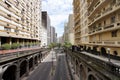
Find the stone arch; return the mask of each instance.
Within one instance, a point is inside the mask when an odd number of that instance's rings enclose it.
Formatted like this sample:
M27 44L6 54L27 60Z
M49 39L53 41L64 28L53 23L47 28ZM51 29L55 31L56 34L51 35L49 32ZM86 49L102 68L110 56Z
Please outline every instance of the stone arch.
M75 71L78 76L79 74L79 61L76 59L75 61L76 69L75 70L77 71Z
M41 57L39 53L38 58L39 62Z
M91 48L92 47L88 46L87 51L90 52L91 52Z
M33 67L33 58L32 56L29 60L29 69L30 71Z
M16 80L17 70L17 65L11 65L10 66L9 65L3 74L2 77L3 80Z
M97 78L93 75L91 74L89 75L87 80L97 80Z
M81 65L80 66L80 80L86 80L87 75L86 70L83 64Z
M88 68L89 72L88 70L87 79L85 80L99 80L98 77L98 75L90 68ZM99 74L99 76L100 76L100 75Z
M86 50L86 45L84 45L83 50L87 51Z
M34 58L34 65L37 65L38 63L38 58L37 54Z
M27 60L22 60L20 64L20 77L21 77L26 74L27 70Z
M43 54L41 52L40 54L40 60L44 59L43 58Z
M101 55L102 55L106 56L107 54L106 49L103 47L101 47Z
M118 52L117 51L113 51L113 55L117 56L118 54Z
M92 53L97 55L97 46L93 46L93 48Z

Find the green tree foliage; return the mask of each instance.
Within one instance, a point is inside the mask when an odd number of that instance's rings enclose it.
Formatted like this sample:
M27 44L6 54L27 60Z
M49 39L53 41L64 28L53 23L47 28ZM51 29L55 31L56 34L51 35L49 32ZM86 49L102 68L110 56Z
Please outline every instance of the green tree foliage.
M11 46L12 49L15 49L19 47L21 45L18 43L13 43Z
M51 43L49 46L50 49L54 48L55 46L56 48L56 43Z
M4 43L6 44L2 44L1 48L2 46L2 49L8 50L11 49L11 45L8 43Z
M63 46L67 48L69 48L73 45L69 42L64 42Z

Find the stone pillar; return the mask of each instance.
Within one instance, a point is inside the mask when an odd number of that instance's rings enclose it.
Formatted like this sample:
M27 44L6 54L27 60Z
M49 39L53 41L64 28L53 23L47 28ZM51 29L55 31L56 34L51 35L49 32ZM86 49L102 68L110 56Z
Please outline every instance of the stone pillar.
M0 80L2 80L3 72L0 72Z
M19 43L19 39L17 39L17 43Z
M27 60L27 64L26 71L26 76L30 75L29 74L29 60Z
M17 67L16 74L16 80L20 80L20 66L19 62Z
M12 42L11 36L8 41L11 46Z
M37 62L36 66L38 66L39 62L38 64L39 59L38 61L38 54L37 57Z
M33 58L33 70L35 67L35 55Z

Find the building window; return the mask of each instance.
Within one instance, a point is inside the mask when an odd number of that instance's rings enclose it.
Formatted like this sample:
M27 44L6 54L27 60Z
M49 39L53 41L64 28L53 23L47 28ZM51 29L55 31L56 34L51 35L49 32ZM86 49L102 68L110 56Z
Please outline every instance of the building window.
M5 1L5 5L6 4L8 8L11 7L10 3L7 1Z
M9 14L6 15L9 17L11 17L11 15Z
M115 51L112 53L116 56L119 54L117 53L119 52Z
M101 23L100 24L99 22L98 27L101 27Z
M24 14L24 11L26 10L22 9L21 12L21 14Z
M112 38L113 37L117 37L117 30L113 31L111 33Z
M19 33L19 30L15 30L16 33Z
M115 23L115 16L112 16L111 19L111 23Z
M106 25L106 21L104 21L104 27Z
M9 31L11 31L11 28L9 28L5 27L4 30Z

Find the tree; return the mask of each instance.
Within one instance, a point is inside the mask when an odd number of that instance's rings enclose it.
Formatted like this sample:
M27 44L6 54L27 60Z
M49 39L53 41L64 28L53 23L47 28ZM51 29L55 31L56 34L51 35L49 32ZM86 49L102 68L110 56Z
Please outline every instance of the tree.
M66 48L69 48L73 45L69 42L64 42L64 45L62 45Z
M50 49L54 48L55 46L56 48L56 43L51 43L49 46Z

